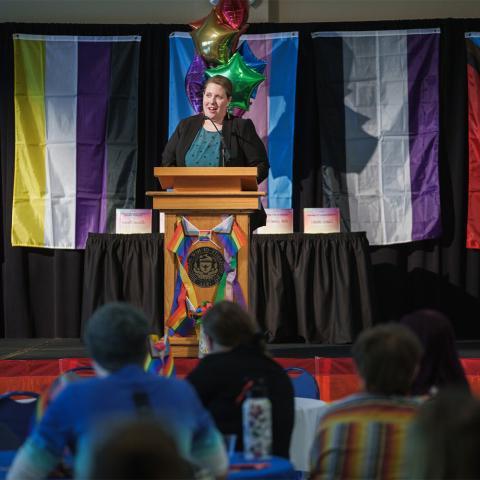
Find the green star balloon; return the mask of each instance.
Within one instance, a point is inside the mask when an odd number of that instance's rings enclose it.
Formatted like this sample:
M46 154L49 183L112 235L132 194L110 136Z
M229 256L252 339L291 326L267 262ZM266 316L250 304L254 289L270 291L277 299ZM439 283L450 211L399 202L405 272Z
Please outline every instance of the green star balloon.
M231 46L235 36L240 32L221 22L213 8L211 13L205 18L201 26L190 32L190 34L194 42L197 53L204 58L207 63L220 64L226 63L230 57L231 51Z
M265 80L265 76L259 73L247 65L240 54L236 52L225 65L212 68L206 70L205 73L208 77L219 75L229 78L233 85L233 91L232 100L230 104L230 108L237 107L244 110L249 110L251 96L253 91L261 82Z

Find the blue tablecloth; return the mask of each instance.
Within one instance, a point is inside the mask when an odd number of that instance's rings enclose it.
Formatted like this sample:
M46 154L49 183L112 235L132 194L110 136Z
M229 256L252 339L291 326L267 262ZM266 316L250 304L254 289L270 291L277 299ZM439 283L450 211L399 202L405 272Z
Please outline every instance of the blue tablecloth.
M228 479L234 480L243 479L261 478L270 479L287 479L294 480L296 476L293 465L286 459L279 457L272 457L267 460L247 461L241 453L235 453L231 458L230 462L231 468L228 475ZM6 479L6 475L16 453L16 451L0 451L0 480Z
M235 453L230 460L230 469L228 475L228 480L249 479L257 478L266 479L288 479L293 480L297 477L292 463L286 459L279 457L272 456L267 460L246 460L242 453Z

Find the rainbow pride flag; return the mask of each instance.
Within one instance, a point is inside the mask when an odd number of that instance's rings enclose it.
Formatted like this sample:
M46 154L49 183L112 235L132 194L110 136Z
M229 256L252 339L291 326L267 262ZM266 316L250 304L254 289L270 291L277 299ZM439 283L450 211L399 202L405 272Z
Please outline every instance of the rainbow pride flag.
M292 208L293 146L298 45L298 32L245 35L240 36L240 44L245 41L256 58L266 62L265 76L266 80L260 84L249 110L242 118L251 118L260 137L266 146L270 163L270 172L266 182L262 182L261 189L267 193L266 206L270 208ZM189 102L185 92L185 78L195 53L193 42L188 32L173 32L170 37L170 76L169 135L172 134L180 120L195 113Z
M135 188L137 164L137 121L140 36L104 37L50 36L14 34L13 38L14 50L15 164L11 241L13 246L76 249L83 249L89 232L114 232L116 208L131 208L135 206Z
M174 358L170 346L169 339L167 335L161 338L155 334L151 334L148 339L149 345L149 350L144 365L145 371L166 377L175 376L175 371Z

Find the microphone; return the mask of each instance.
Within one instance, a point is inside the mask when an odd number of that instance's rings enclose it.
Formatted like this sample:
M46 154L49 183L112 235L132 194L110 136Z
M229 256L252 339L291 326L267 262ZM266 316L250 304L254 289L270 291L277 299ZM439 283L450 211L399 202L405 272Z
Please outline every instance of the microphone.
M220 131L213 120L209 117L205 115L204 115L203 119L205 120L209 120L213 125L215 129L220 136L222 146L221 153L222 167L225 167L225 157L227 161L230 159L230 152L226 145L222 132Z

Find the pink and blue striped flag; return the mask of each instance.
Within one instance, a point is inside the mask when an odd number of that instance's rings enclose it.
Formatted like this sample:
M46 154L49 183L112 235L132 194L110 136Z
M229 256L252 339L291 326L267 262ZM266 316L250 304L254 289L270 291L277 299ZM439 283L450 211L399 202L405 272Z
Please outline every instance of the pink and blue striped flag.
M294 129L296 83L298 48L298 32L251 35L241 35L240 44L247 41L251 51L257 58L266 62L265 74L266 80L260 84L249 110L243 117L252 120L267 149L270 163L270 170L266 186L262 184L262 190L267 192L267 207L272 208L291 208L292 204L293 143ZM185 92L185 78L195 53L193 43L189 34L185 32L174 32L170 38L170 90L169 135L171 135L180 120L195 113L189 102Z
M137 123L139 52L140 37L89 37L17 35L14 39L15 169L12 220L12 245L50 248L83 249L89 232L114 232L116 208L134 208L137 161Z
M315 52L317 103L322 171L324 207L339 207L343 231L366 231L370 244L381 245L436 238L441 234L440 195L438 168L439 128L439 43L440 33L438 29L417 30L342 32L319 32L312 34Z

